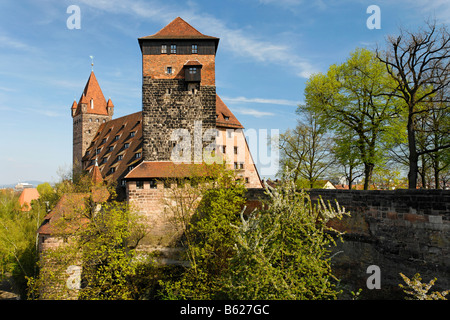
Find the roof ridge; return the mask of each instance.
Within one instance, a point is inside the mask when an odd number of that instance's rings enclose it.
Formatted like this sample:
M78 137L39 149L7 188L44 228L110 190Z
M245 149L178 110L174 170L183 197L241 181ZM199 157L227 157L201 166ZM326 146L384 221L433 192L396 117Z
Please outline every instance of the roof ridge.
M139 39L166 38L178 38L176 37L185 38L190 38L188 37L197 38L202 38L219 39L214 37L208 36L202 33L180 17L177 17L164 27L160 30L154 34L144 37Z

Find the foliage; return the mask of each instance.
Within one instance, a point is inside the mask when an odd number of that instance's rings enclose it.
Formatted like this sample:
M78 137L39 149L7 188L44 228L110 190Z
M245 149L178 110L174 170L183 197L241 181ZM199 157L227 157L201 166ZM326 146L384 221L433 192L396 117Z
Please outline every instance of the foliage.
M417 273L410 279L406 276L400 272L400 275L406 284L406 286L399 284L405 293L409 295L408 300L447 300L446 295L450 293L450 290L439 292L437 291L429 293L429 291L435 283L437 279L436 278L432 279L429 283L422 283L422 279L419 273Z
M163 287L162 296L166 299L211 299L223 297L221 279L222 275L228 268L230 259L233 254L234 236L234 229L231 225L238 220L238 215L244 203L245 188L242 181L236 177L235 172L231 170L226 170L225 166L215 166L210 180L206 180L198 185L202 191L201 200L196 207L191 207L192 211L184 211L184 215L180 216L184 227L184 243L188 260L190 264L180 278L160 282ZM178 197L175 206L179 206L182 201L183 197Z
M134 225L134 221L130 221L130 212L126 204L122 203L113 202L103 204L102 209L97 212L91 217L86 229L81 232L79 236L79 244L82 254L81 258L83 271L83 280L85 284L80 291L79 295L81 299L122 300L132 298L133 290L129 285L129 280L135 273L135 265L132 264L132 260L135 255L134 248L129 248L130 239L136 237L132 232L130 226ZM136 235L139 239L140 235Z
M342 217L344 210L338 207L336 211L322 201L314 204L305 193L297 191L292 181L286 181L276 189L267 190L270 196L263 210L254 211L250 216L244 218L244 188L234 177L234 173L225 171L212 188L205 191L198 209L192 217L186 231L185 243L190 265L179 277L160 282L162 286L161 296L165 299L334 299L338 293L333 283L334 277L331 271L330 260L330 246L335 243L335 237L340 237L339 233L326 225L329 219Z
M39 265L39 275L34 277L28 277L30 292L29 298L62 299L74 298L85 299L130 299L134 297L137 291L135 284L136 268L141 267L140 263L134 263L135 254L134 250L144 235L145 229L137 217L127 204L111 200L99 203L94 200L101 194L105 194L108 185L94 185L92 181L88 175L79 175L77 183L65 180L57 184L53 191L45 185L41 189L44 195L61 199L65 194L65 201L61 205L57 214L58 218L52 222L52 241L57 241L54 248L48 247L44 250ZM73 286L68 281L73 278L73 270L81 270Z
M356 49L350 56L346 62L340 65L331 65L326 74L315 74L308 80L305 90L306 104L299 107L300 110L308 110L314 114L318 122L332 130L339 139L335 139L337 145L344 149L347 142L344 138L350 135L358 151L358 157L364 166L365 183L364 188L368 189L374 167L383 162L386 146L390 144L391 137L395 135L396 121L398 114L398 98L389 94L395 89L393 82L389 77L384 65L377 60L374 53L365 49Z
M45 214L45 207L40 206L38 203L34 203L31 210L27 212L21 210L18 200L18 196L11 190L0 190L0 277L11 275L19 289L22 296L26 296L26 277L34 275L36 271L35 267L37 259L37 241L36 232L40 225Z
M337 210L320 200L316 205L304 191L297 191L292 181L285 181L275 189L267 189L270 199L266 204L266 210L253 212L247 219L241 214L241 224L235 226L237 233L236 252L231 261L226 287L229 297L233 299L335 299L338 293L333 282L335 278L332 273L330 262L330 248L335 242L335 235L339 238L341 234L327 225L328 220L334 218L341 218L346 212L337 205Z

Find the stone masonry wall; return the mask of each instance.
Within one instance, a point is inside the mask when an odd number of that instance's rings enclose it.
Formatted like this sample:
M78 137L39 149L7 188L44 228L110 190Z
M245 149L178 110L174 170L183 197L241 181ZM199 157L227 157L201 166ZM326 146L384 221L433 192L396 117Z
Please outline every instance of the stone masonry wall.
M403 273L410 278L416 273L420 273L424 282L428 282L436 276L437 280L431 291L450 289L450 190L392 190L388 191L380 190L375 191L314 189L308 191L312 200L316 200L320 197L326 201L333 203L337 200L340 206L344 206L351 216L338 221L332 221L332 226L341 231L345 231L344 241L334 248L333 269L348 287L347 288L355 291L361 288L368 298L400 298L400 290L397 284L404 283L399 273ZM381 289L368 290L366 283L368 276L367 268L371 265L376 265L380 267L381 275ZM253 202L260 197L264 197L263 191L254 189L249 191L249 200Z
M193 152L198 149L200 153L210 142L201 142L205 130L215 128L215 105L216 97L215 86L199 86L198 90L194 93L187 90L185 81L181 79L153 79L149 77L143 77L143 155L144 161L170 161L172 149L176 141L170 140L173 131L177 129L188 129L191 140L191 149ZM194 132L195 125L195 121L201 121L201 133ZM196 138L200 143L201 148L195 148L195 142Z
M99 115L93 114L81 113L73 118L73 164L77 166L81 166L82 158L87 150L98 131L99 127L104 123L111 120L112 115Z

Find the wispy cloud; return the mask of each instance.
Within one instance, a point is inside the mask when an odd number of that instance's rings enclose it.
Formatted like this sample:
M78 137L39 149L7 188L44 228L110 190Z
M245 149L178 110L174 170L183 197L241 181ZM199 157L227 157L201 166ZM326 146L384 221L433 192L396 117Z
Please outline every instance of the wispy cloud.
M27 44L16 39L14 39L4 34L0 34L0 48L12 49L16 49L22 51L34 51L37 49Z
M271 112L266 112L258 110L253 109L241 108L239 109L235 109L235 112L240 114L253 116L259 118L267 116L275 116L275 114Z
M250 98L244 97L240 96L242 97L221 97L222 100L232 103L253 103L270 104L281 105L292 106L296 106L301 102L297 101L282 99L277 99L255 98Z
M85 4L93 8L112 13L121 14L125 13L164 24L168 23L176 16L181 16L204 33L220 37L224 50L228 50L238 56L254 59L259 62L264 62L284 66L289 65L291 70L297 75L304 78L308 78L311 74L317 71L310 61L295 53L290 46L290 44L277 44L264 40L258 39L257 35L249 35L240 28L231 28L223 21L211 15L203 13L198 13L195 6L188 6L181 8L178 6L171 6L165 3L157 1L150 1L130 0L120 1L116 0L106 1L80 0Z

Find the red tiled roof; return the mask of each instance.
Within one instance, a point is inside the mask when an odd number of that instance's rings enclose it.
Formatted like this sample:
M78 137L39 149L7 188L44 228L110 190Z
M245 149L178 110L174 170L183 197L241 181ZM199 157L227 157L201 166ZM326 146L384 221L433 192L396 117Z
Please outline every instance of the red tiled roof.
M58 230L58 225L54 223L56 223L59 219L63 217L69 218L74 218L74 214L78 216L78 224L71 224L71 228L76 228L77 225L83 224L87 222L87 218L80 218L81 211L85 209L85 201L88 197L88 194L82 193L78 193L76 194L63 194L58 202L51 212L44 217L44 222L38 230L38 234L45 234L49 235L58 231L64 231L62 230Z
M88 149L89 153L83 156L84 168L91 172L95 167L95 162L97 159L99 171L104 179L111 179L116 181L123 177L124 173L128 172L129 166L135 166L142 161L142 112L138 112L112 120L102 124ZM137 153L141 153L141 157L135 158ZM124 148L127 142L129 148ZM97 149L101 150L97 155L96 151ZM111 168L114 168L114 172L110 172ZM106 162L102 161L107 158Z
M98 184L103 182L103 178L101 173L97 164L96 164L91 171L91 177L94 184Z
M195 60L191 60L187 61L184 65L185 66L202 66L202 65L199 61Z
M76 108L77 109L75 115L79 114L81 111L81 104L83 103L87 105L86 113L91 114L108 115L107 104L106 100L104 96L97 80L93 71L92 71L88 80L81 96L78 104ZM108 106L113 106L109 99ZM91 106L91 99L93 102L93 109ZM74 109L74 104L71 108Z
M238 120L225 104L217 94L216 96L216 125L217 127L236 128L244 128Z
M125 176L126 179L141 178L179 178L193 176L204 176L208 175L208 167L204 164L190 164L180 163L178 164L170 161L158 162L152 162L144 161Z
M36 188L24 188L19 198L19 202L22 208L22 211L27 211L31 210L31 201L33 200L37 200L40 196Z
M179 16L155 34L139 38L139 40L144 39L213 39L218 40L218 38L205 35L201 33L181 18Z
M106 187L102 186L93 186L91 194L87 193L73 193L63 194L53 210L44 217L44 222L38 230L38 234L46 234L48 235L63 231L70 233L85 225L90 220L83 214L86 207L86 202L92 194L92 200L96 203L101 203L106 201L110 195ZM62 218L73 221L70 224L58 225L57 221ZM64 226L64 230L60 229Z

